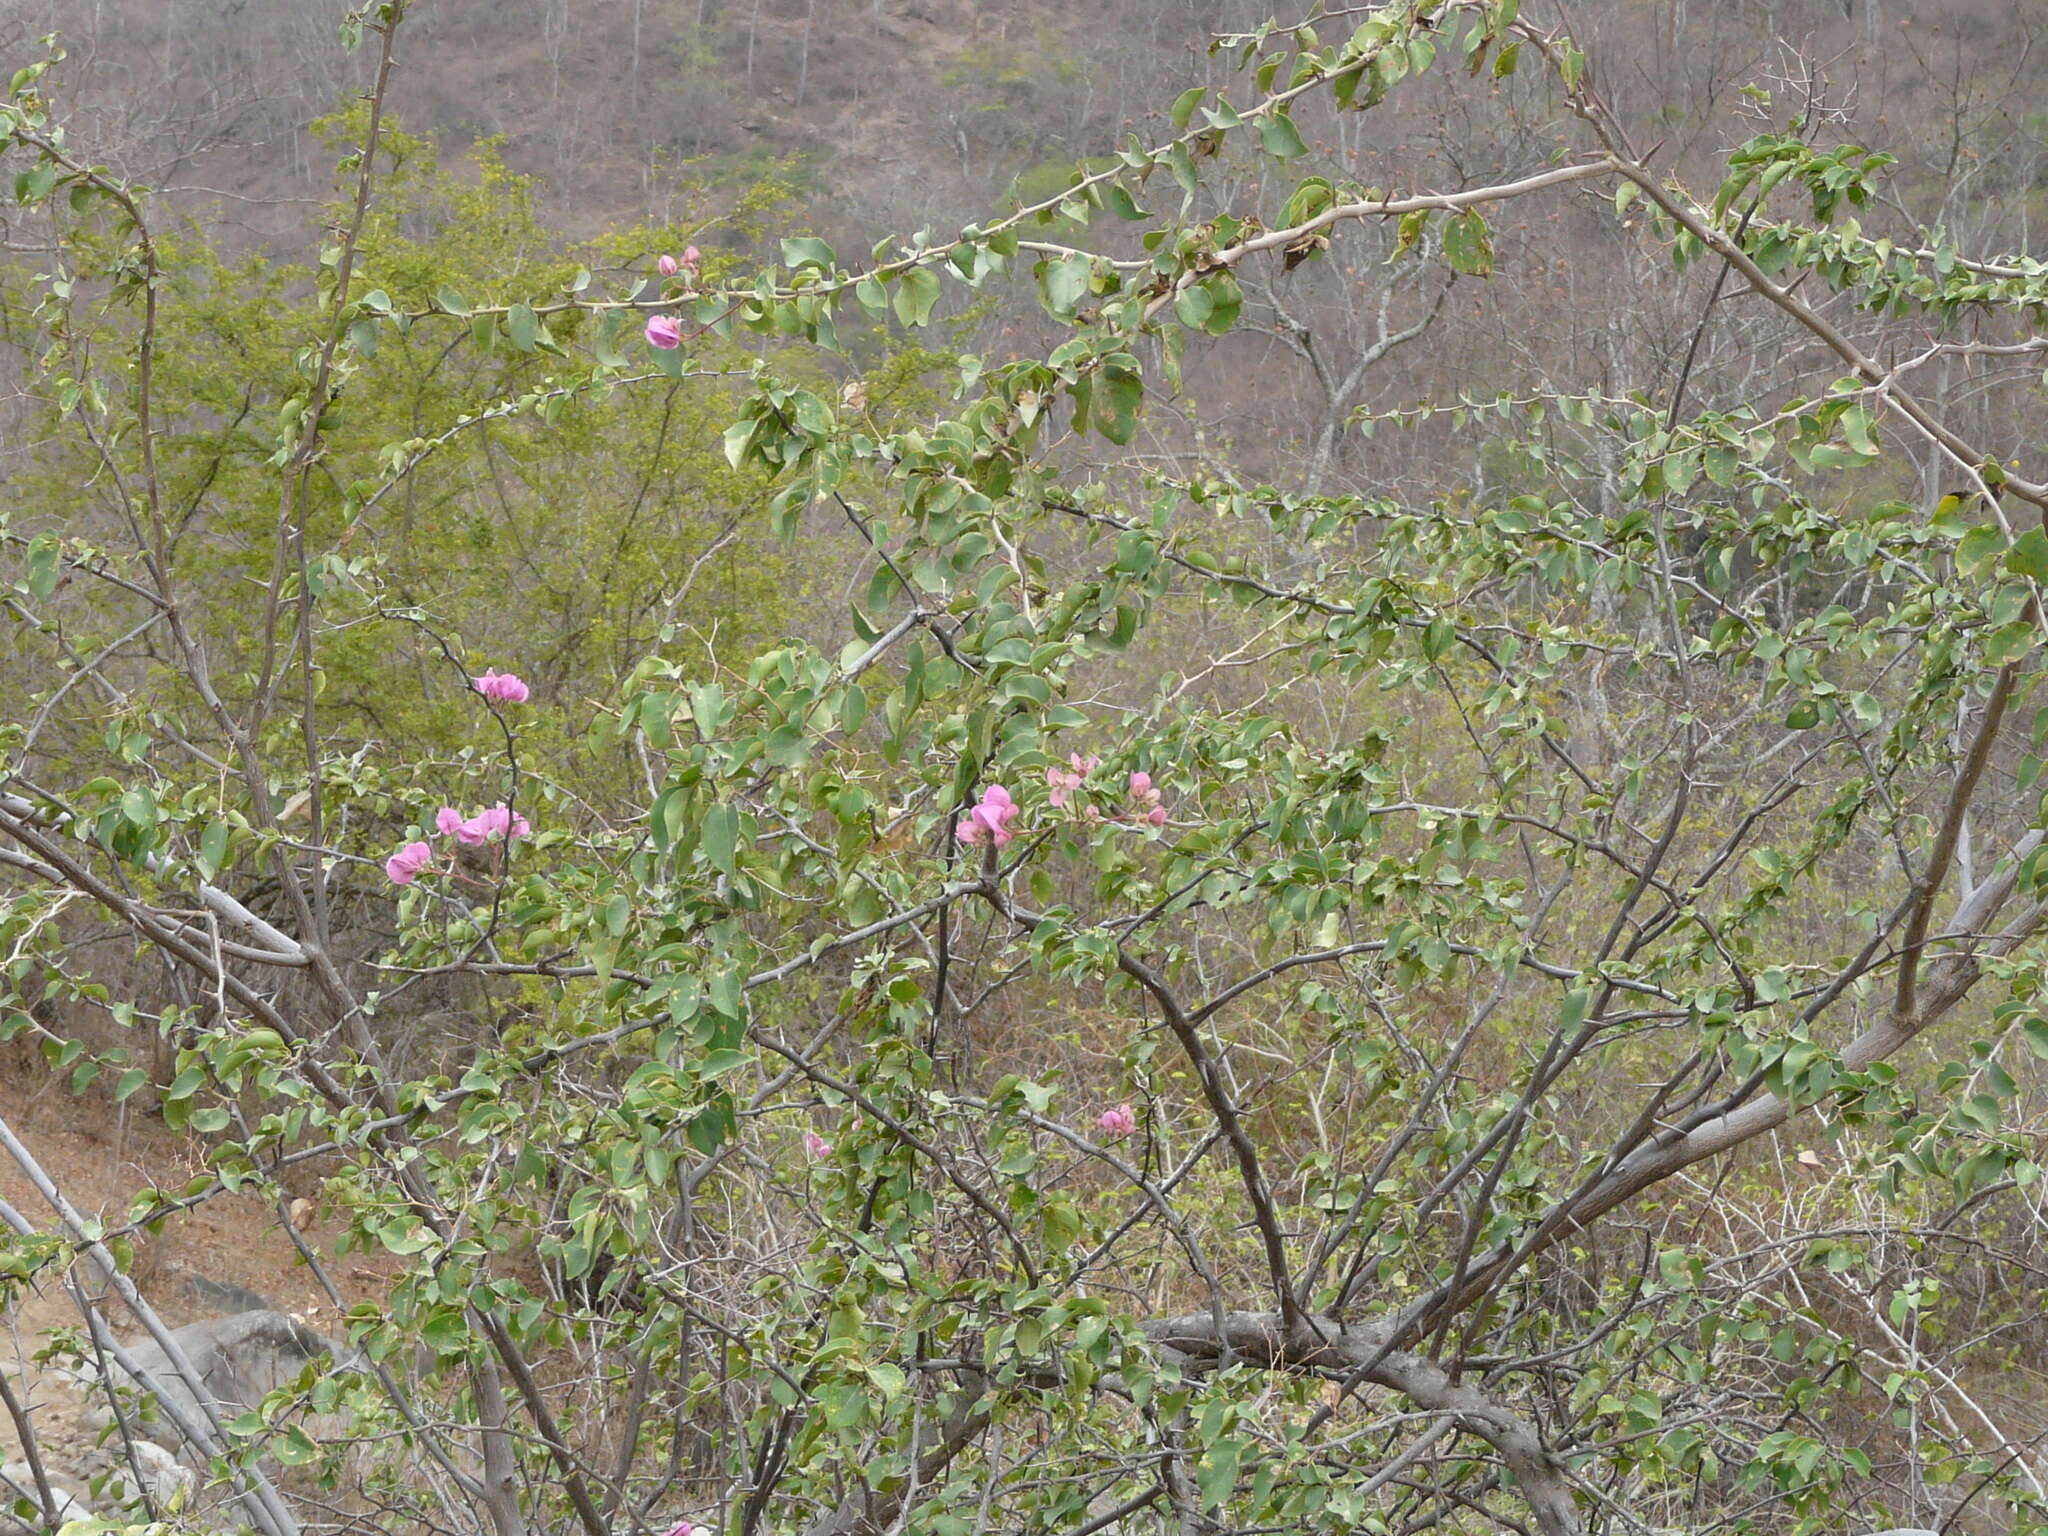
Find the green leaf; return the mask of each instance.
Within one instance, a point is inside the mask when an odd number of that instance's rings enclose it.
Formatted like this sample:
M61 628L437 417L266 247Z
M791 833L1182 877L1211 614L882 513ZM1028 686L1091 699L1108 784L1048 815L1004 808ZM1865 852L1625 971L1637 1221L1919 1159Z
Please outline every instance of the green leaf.
M286 1466L303 1465L319 1458L319 1449L302 1428L292 1424L268 1442L267 1451L280 1463Z
M1099 382L1093 419L1097 428L1106 439L1120 446L1129 444L1135 434L1135 423L1143 393L1141 378L1133 368L1105 368Z
M1202 1509L1215 1510L1227 1499L1236 1486L1240 1455L1238 1442L1226 1439L1208 1447L1196 1472Z
M1841 424L1844 435L1855 450L1866 457L1878 457L1879 449L1871 430L1871 415L1867 408L1855 405L1843 413Z
M1563 1033L1569 1034L1577 1030L1585 1019L1590 1008L1591 996L1589 989L1577 986L1566 994L1561 1012L1560 1026Z
M1477 210L1468 210L1451 219L1445 227L1443 239L1445 254L1453 269L1464 274L1483 277L1490 276L1493 264L1493 254L1486 220Z
M735 1048L722 1048L709 1052L698 1067L698 1076L711 1081L729 1074L747 1063L750 1058L746 1051Z
M2008 573L2041 581L2048 581L2048 537L2039 526L2028 529L2013 545L2005 556L2004 568Z
M1421 648L1425 659L1434 661L1449 648L1455 636L1455 625L1448 615L1439 615L1425 628Z
M1071 319L1089 290L1092 276L1092 263L1086 256L1070 256L1043 264L1041 275L1042 298L1046 308L1059 319Z
M39 599L46 599L53 595L59 583L60 573L61 547L55 536L48 533L39 533L30 541L28 557L28 584L31 594Z
M1297 186L1284 206L1280 216L1280 225L1288 227L1305 223L1323 213L1335 200L1334 188L1327 178L1320 176L1310 176Z
M507 333L514 347L521 351L530 351L534 349L539 333L539 318L528 304L520 303L512 306L506 318Z
M463 1314L454 1308L437 1308L420 1326L420 1335L423 1341L439 1355L445 1358L463 1353L468 1340Z
M732 468L738 469L745 461L752 446L759 422L748 419L735 422L725 430L722 438L725 455Z
M904 273L897 286L894 298L894 310L899 321L907 327L920 327L927 324L941 291L941 283L936 274L924 267L916 267Z
M1064 1253L1079 1240L1082 1230L1082 1220L1079 1212L1071 1202L1060 1198L1047 1200L1043 1208L1042 1220L1046 1243L1054 1253Z
M2048 1061L2048 1021L2037 1017L2029 1017L2023 1021L2021 1027L2025 1042L2031 1053L2041 1060Z
M1955 562L1965 573L1974 576L1981 574L1982 568L1993 556L2007 548L2002 530L1994 524L1983 524L1969 529L1958 540L1955 551Z
M705 816L700 830L700 845L708 861L721 872L731 876L735 871L736 847L738 832L738 814L732 806L722 804L712 808Z
M1224 335L1233 328L1238 318L1242 303L1243 291L1235 276L1226 270L1211 275L1201 285L1209 298L1209 314L1202 327L1210 335Z
M201 837L197 860L203 877L210 881L216 877L224 866L229 846L230 830L225 823L216 822L208 824Z
M783 264L794 270L812 267L830 271L836 264L836 256L831 246L821 239L814 237L782 238L780 243Z
M711 1105L686 1124L685 1133L692 1147L705 1157L715 1153L730 1132L734 1124L734 1117L729 1102Z
M1293 123L1284 111L1276 110L1262 119L1260 130L1262 144L1267 153L1284 160L1298 157L1307 153L1307 149Z
M1171 118L1175 129L1186 131L1194 111L1207 91L1205 86L1195 86L1182 93L1175 101L1171 110Z

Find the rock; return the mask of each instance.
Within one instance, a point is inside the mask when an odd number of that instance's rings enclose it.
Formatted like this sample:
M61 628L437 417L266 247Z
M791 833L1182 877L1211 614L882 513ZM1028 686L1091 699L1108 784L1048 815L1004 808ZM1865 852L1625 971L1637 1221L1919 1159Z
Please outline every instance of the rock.
M270 1392L297 1378L307 1362L331 1354L342 1367L353 1363L356 1356L291 1315L272 1310L250 1310L173 1329L172 1336L200 1376L220 1418L233 1418L255 1407ZM154 1340L144 1339L129 1351L137 1366L192 1417L204 1420L194 1396ZM173 1451L181 1449L184 1441L170 1418L159 1411L158 1417L135 1426L144 1434ZM101 1428L113 1421L101 1394L91 1410ZM116 1365L123 1387L141 1387ZM80 1383L89 1391L94 1383Z
M102 1486L104 1499L124 1505L141 1503L138 1490L133 1486L138 1472L149 1498L160 1507L182 1507L196 1492L197 1480L193 1471L181 1464L171 1452L147 1439L137 1438L133 1444L135 1467L130 1467L125 1449L117 1437L110 1443L111 1463Z
M16 1498L26 1497L32 1505L40 1506L34 1473L26 1461L17 1461L0 1466L0 1536L48 1536L48 1529L40 1513L28 1524L10 1513ZM46 1473L56 1500L59 1525L71 1521L88 1521L96 1518L91 1508L83 1502L83 1487L46 1466Z
M186 1272L186 1288L196 1302L216 1313L228 1316L254 1311L277 1311L276 1304L266 1297L235 1284L215 1280L196 1272Z

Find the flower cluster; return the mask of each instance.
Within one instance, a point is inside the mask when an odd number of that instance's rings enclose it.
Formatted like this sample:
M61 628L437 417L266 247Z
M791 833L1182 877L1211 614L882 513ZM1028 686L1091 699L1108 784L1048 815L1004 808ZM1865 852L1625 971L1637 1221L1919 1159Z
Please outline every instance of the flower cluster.
M506 839L530 834L531 828L526 818L500 803L466 819L453 806L443 806L436 814L436 829L444 836L451 836L464 845L479 846L494 838Z
M1099 758L1091 756L1085 758L1075 753L1069 755L1069 768L1052 765L1047 768L1046 775L1050 790L1048 797L1050 804L1056 809L1064 808L1072 792L1080 787L1085 779L1099 764Z
M408 885L414 882L422 872L432 864L433 852L431 845L423 841L414 841L403 846L385 861L385 870L390 882L400 885Z
M467 818L452 806L442 806L436 816L437 833L467 847L479 847L495 839L505 841L532 833L528 820L502 802ZM410 885L434 864L434 848L426 840L407 843L386 859L384 867L389 880L396 885ZM486 699L498 704L521 704L530 699L530 688L519 676L492 668L470 679L473 689Z
M1162 796L1147 772L1139 771L1131 773L1128 780L1129 816L1158 827L1167 823L1168 815L1161 802Z
M1098 1119L1098 1126L1107 1136L1122 1137L1136 1132L1138 1124L1137 1118L1130 1104L1123 1104L1104 1111Z
M475 691L487 699L500 703L526 703L530 695L529 687L516 675L491 669L471 681Z
M1086 817L1091 822L1109 820L1159 826L1167 825L1169 817L1162 803L1162 795L1149 774L1141 770L1133 772L1128 776L1126 808L1106 818L1098 808L1092 805L1087 808Z
M697 276L701 260L701 251L693 244L686 248L679 264L677 258L665 253L658 258L656 265L660 274L665 277L676 276L679 270L686 270L693 279Z
M1160 792L1148 772L1134 771L1128 776L1126 808L1106 818L1096 805L1088 805L1085 815L1089 822L1108 820L1163 826L1169 821ZM1053 809L1065 809L1075 792L1083 788L1085 780L1099 767L1100 758L1071 753L1065 766L1051 764L1045 771L1049 788L1048 801Z
M956 834L962 842L972 844L989 843L998 848L1008 845L1014 835L1008 825L1020 810L1003 785L990 785L983 791L982 798L956 826Z
M682 322L672 315L657 314L649 317L645 326L645 338L649 345L661 350L674 350L682 344L685 334ZM699 272L701 253L695 245L689 245L680 259L665 253L657 259L656 268L663 277L675 277L679 271L687 274L687 285L694 286Z
M436 829L440 834L468 847L479 847L493 840L508 841L512 838L530 835L532 829L527 819L502 802L467 818L452 806L442 806L436 816ZM393 884L409 885L434 864L434 850L427 841L414 841L403 846L385 861L385 872Z

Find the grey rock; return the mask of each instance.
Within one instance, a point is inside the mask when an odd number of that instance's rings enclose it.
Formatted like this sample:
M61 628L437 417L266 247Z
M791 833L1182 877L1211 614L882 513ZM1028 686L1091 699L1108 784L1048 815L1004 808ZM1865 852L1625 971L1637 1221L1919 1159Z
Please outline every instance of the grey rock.
M39 1515L27 1525L11 1513L11 1507L17 1498L26 1497L31 1504L38 1504L38 1493L32 1469L24 1460L0 1466L0 1536L49 1536L43 1518ZM45 1469L56 1501L59 1526L66 1522L93 1520L94 1512L83 1500L84 1489L61 1474Z
M146 1439L136 1439L133 1445L134 1466L129 1465L126 1447L116 1438L103 1453L110 1464L105 1470L103 1490L106 1497L124 1506L140 1504L143 1491L159 1506L177 1506L189 1501L197 1488L196 1475L162 1447ZM139 1490L133 1486L137 1473L145 1487Z
M308 1361L331 1355L340 1367L353 1366L357 1356L296 1318L275 1310L253 1310L191 1324L173 1331L172 1337L195 1368L219 1418L232 1418L255 1407L270 1392L297 1378ZM129 1350L139 1370L193 1417L203 1419L197 1398L153 1339L144 1339ZM174 1450L181 1448L181 1437L167 1415L138 1427L154 1440ZM118 1365L115 1370L121 1386L133 1389L142 1385ZM95 1406L101 1425L112 1422L102 1400Z
M217 1281L196 1272L188 1272L186 1279L187 1288L196 1303L226 1317L254 1311L277 1311L276 1304L262 1295L230 1282Z

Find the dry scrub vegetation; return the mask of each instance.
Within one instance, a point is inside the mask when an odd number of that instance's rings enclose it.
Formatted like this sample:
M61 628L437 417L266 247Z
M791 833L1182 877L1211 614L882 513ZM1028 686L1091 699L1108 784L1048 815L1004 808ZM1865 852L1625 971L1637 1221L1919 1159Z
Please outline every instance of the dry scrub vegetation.
M2048 1531L2043 1132L2045 426L2043 4L1406 0L1384 5L912 0L41 2L8 12L0 294L0 1085L3 1521L28 1531L496 1536L1198 1536Z

